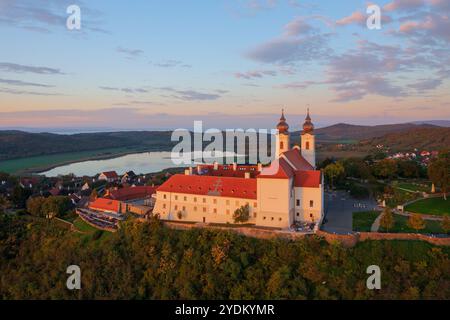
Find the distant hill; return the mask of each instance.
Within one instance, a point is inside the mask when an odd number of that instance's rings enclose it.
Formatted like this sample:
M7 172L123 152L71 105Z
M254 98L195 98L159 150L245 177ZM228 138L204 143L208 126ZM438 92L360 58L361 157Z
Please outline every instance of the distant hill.
M415 124L428 124L443 127L450 127L450 120L430 120L426 121L418 121L412 122Z
M171 132L165 132L157 131L153 132L149 131L95 133L91 133L68 135L62 135L47 133L31 133L20 131L0 131L0 160L19 158L32 156L47 155L61 153L85 151L127 147L139 146L147 150L170 150L171 146L170 140Z
M130 148L145 151L170 151L176 143L170 141L171 131L134 131L90 133L67 135L48 133L35 133L10 130L8 131L0 131L0 161L11 159L62 153L98 150L117 148ZM314 130L319 142L341 143L350 142L356 142L385 136L387 134L395 134L422 129L436 129L441 128L428 124L399 124L371 126L363 126L340 123L335 125ZM395 145L408 147L419 141L410 140L410 136L402 134L391 137L402 137L405 141L396 141ZM440 141L437 133L435 137L433 131L419 131L430 135L438 139L436 145ZM292 134L292 141L299 141L300 131ZM426 143L431 142L426 137ZM424 138L417 136L419 140Z
M389 133L403 132L411 129L426 128L435 128L436 126L425 124L415 124L411 123L383 125L369 126L354 125L342 123L314 130L315 132L318 142L328 142L351 141L355 142L363 139L367 139L384 136ZM293 133L293 138L296 139L300 134L300 132Z
M359 146L363 147L369 147L374 148L378 145L383 145L394 151L412 151L416 148L420 151L426 150L429 151L438 151L446 148L450 148L450 128L435 127L431 128L415 128L398 133L390 133L380 137L360 141Z

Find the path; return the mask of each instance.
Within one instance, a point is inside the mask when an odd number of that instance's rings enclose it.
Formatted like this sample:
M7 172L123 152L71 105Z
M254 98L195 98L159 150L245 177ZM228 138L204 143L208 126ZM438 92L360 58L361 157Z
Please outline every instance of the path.
M371 227L371 232L378 232L380 226L380 222L382 217L382 213L380 213L373 223Z

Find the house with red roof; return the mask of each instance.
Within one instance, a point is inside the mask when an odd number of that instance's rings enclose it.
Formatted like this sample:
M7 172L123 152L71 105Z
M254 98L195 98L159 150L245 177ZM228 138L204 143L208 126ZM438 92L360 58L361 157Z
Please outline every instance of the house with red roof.
M118 181L119 179L119 177L116 171L111 171L107 172L103 172L99 175L98 180L102 181L106 181L110 183L113 182Z
M185 174L178 174L171 177L156 190L156 202L153 213L159 215L161 219L181 221L209 223L234 223L233 214L237 209L248 205L250 216L248 222L257 226L288 228L297 222L309 222L320 226L324 213L324 191L323 176L321 171L315 169L315 145L314 128L308 111L301 136L300 146L290 147L289 127L283 112L280 121L277 126L278 132L276 136L276 157L268 166L256 165L239 165L235 164L225 165L202 165L184 170Z

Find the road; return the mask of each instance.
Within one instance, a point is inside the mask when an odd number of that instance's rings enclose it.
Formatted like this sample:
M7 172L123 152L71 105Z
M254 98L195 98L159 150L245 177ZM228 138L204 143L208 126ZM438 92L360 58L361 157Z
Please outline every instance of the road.
M322 227L323 230L334 233L343 234L347 234L352 232L352 213L359 211L369 211L374 209L377 205L376 201L369 199L360 200L352 198L346 191L336 191L334 192L325 194L325 222Z

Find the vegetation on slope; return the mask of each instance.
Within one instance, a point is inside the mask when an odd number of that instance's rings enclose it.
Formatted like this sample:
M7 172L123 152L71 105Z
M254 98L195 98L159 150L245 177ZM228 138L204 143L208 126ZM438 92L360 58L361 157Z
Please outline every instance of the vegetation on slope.
M346 249L338 245L330 245L316 238L295 241L281 240L261 240L243 237L233 233L207 230L176 231L162 227L158 221L143 223L128 222L116 233L101 241L76 235L38 219L27 221L22 218L1 216L0 224L0 299L394 299L448 299L450 295L449 248L439 248L424 242L364 242L351 249ZM68 291L65 286L67 278L66 267L73 264L80 265L82 274L82 289L78 291ZM366 268L370 265L380 265L382 272L382 290L374 291L366 289Z

